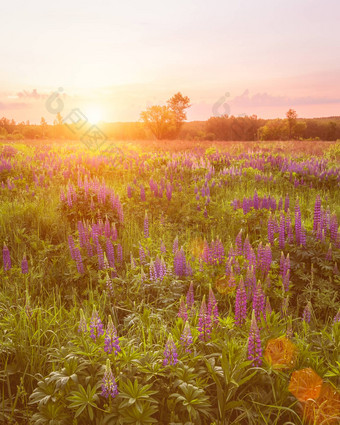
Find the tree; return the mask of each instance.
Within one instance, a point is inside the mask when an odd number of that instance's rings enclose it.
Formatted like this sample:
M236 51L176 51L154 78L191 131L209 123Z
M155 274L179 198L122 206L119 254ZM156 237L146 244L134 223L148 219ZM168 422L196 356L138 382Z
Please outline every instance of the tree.
M48 125L44 117L41 117L41 120L40 124L42 131L42 136L44 137L46 136L46 132L48 127Z
M167 106L161 106L157 105L149 107L145 111L141 112L141 118L146 126L153 134L158 139L173 138L177 136L183 122L186 118L186 114L185 110L189 107L190 100L187 96L183 97L181 93L177 93L167 101Z
M179 92L178 92L167 101L168 108L175 114L177 135L183 122L187 119L186 112L185 110L191 106L190 104L190 100L186 95L185 97Z
M289 139L291 139L294 133L294 130L296 126L297 120L297 114L295 110L291 109L289 109L286 114L286 116L288 123L288 127Z

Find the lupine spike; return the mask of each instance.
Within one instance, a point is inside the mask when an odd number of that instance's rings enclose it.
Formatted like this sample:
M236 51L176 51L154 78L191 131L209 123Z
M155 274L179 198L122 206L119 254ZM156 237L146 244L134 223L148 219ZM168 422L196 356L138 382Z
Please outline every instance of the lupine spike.
M173 338L171 334L169 334L165 347L163 365L165 366L169 365L171 366L176 365L177 361L178 363L178 358L176 346L173 340Z
M105 340L105 344L104 351L110 354L114 349L114 354L117 355L121 350L119 342L119 339L117 335L117 331L113 323L111 315L109 315L107 329L106 328Z
M104 375L102 380L101 391L102 389L101 395L106 398L113 398L118 394L118 390L116 381L112 371L110 361L111 360L107 359L106 364Z
M253 309L251 323L248 340L248 360L252 361L252 365L255 366L261 366L262 362L262 350L260 334L257 324L257 323L254 310Z
M191 349L190 348L193 342L191 330L188 321L186 321L180 340L185 350L185 352L190 353L191 353Z

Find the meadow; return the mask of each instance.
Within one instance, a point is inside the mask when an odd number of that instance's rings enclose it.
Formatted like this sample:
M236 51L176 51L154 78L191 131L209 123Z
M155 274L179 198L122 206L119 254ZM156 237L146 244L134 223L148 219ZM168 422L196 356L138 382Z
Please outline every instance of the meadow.
M340 424L340 142L247 142L133 141L115 142L110 152L92 151L78 141L0 141L0 242L3 250L0 265L0 423L46 425L94 424L251 425Z

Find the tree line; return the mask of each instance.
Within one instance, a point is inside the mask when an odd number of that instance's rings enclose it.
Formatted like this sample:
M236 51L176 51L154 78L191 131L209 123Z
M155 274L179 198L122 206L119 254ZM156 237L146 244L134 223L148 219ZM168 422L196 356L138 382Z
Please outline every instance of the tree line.
M151 138L162 139L179 139L203 141L203 140L232 141L277 140L325 140L334 141L340 139L340 117L304 119L298 118L296 111L292 109L287 110L286 119L262 119L254 115L237 117L230 115L213 116L206 121L197 121L187 122L186 110L190 107L190 99L178 92L167 101L165 106L154 105L141 112L139 122L104 123L97 124L100 129L107 138L119 140L147 140ZM42 138L51 139L78 139L81 135L70 125L64 124L62 115L58 114L52 126L48 124L43 116L39 125L30 124L29 121L17 123L4 117L0 118L0 139L38 139Z

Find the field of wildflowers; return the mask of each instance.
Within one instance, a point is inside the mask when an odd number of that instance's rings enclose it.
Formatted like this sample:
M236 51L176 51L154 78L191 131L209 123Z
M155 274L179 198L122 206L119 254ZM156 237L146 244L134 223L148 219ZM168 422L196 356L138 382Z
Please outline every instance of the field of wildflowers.
M340 147L337 143L315 142L258 143L124 142L113 153L91 152L79 142L2 142L0 149L0 241L3 249L0 267L0 423L45 425L182 424L220 425L225 424L330 425L340 424Z

